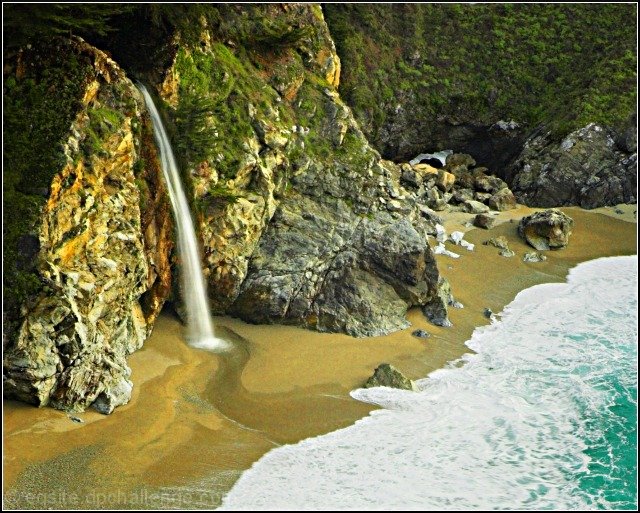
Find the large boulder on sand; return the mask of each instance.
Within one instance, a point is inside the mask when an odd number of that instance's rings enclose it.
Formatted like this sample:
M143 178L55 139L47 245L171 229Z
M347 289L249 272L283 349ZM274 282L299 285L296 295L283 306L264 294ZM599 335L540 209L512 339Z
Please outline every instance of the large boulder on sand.
M489 198L487 202L490 208L500 211L504 211L516 208L516 198L509 188L505 188L500 190Z
M413 381L407 378L399 371L394 367L387 363L383 363L376 368L373 375L367 380L363 386L363 388L369 388L383 386L407 390L418 391L417 387Z
M518 228L518 233L529 244L537 250L561 249L567 246L569 237L571 235L574 222L571 218L559 210L555 209L544 210L523 218L520 222Z
M473 221L473 225L480 228L487 229L492 228L495 223L495 218L490 215L486 214L477 214Z
M468 213L476 214L485 213L489 212L489 207L482 203L478 201L472 200L466 200L463 205L464 210Z

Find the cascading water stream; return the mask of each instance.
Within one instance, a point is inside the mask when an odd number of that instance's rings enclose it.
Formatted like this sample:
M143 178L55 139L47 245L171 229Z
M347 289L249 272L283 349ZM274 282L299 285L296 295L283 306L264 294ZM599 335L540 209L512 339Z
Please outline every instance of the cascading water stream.
M149 93L141 83L137 85L143 95L153 123L155 140L160 152L162 170L168 187L170 199L177 225L178 241L178 247L181 263L181 272L182 288L187 315L187 339L191 346L214 351L223 351L230 347L226 341L214 337L213 322L209 313L205 281L202 273L199 249L188 204L181 182L178 168L169 139L163 126L161 118Z

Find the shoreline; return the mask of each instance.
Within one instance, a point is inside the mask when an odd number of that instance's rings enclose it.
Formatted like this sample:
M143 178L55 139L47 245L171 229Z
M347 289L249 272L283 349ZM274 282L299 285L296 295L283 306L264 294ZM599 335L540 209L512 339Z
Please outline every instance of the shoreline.
M162 314L145 346L129 358L134 386L132 401L106 417L92 410L78 415L85 423L73 423L65 413L49 408L40 409L12 401L4 401L4 489L6 507L99 507L132 508L179 507L216 507L241 473L271 448L346 427L378 407L353 400L348 393L369 378L376 366L387 360L412 379L418 379L471 351L465 344L475 328L490 322L482 315L485 307L499 313L521 290L540 283L563 282L569 270L579 263L601 257L637 253L636 204L585 211L576 207L561 207L576 223L567 249L547 253L547 262L522 263L522 253L533 250L517 237L517 220L539 209L524 208L498 213L498 223L491 230L471 229L461 224L474 216L470 214L445 214L447 231L465 231L465 239L476 245L472 253L448 243L446 247L462 255L459 259L436 255L440 273L450 281L454 297L466 308L449 310L453 328L431 326L416 307L407 314L411 328L382 337L355 339L344 335L319 333L286 326L249 325L232 318L216 318L217 333L231 340L238 349L222 356L188 348L181 337L182 326L174 319ZM510 258L499 257L497 248L481 245L485 239L505 235L517 256ZM420 327L432 335L424 341L410 335ZM193 487L204 479L208 480L205 489Z

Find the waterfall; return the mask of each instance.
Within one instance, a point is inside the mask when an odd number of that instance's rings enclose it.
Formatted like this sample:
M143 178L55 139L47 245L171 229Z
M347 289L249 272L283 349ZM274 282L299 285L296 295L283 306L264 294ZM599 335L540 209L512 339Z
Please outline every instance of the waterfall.
M194 347L216 351L222 351L229 348L229 344L225 341L215 337L208 305L205 281L202 273L199 249L187 200L182 185L177 164L172 149L170 142L157 109L148 91L142 84L137 85L143 95L152 120L154 131L154 137L160 153L162 170L169 192L170 200L176 221L178 237L178 249L181 265L181 281L187 315L187 341Z

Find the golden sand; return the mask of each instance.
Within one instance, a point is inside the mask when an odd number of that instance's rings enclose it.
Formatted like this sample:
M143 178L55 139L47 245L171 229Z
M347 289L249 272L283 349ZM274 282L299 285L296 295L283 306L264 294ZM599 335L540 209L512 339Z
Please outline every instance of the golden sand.
M101 508L214 507L243 471L273 447L348 426L374 408L351 399L349 391L360 386L380 362L390 362L412 378L420 378L469 351L464 344L476 326L488 323L482 312L487 307L498 313L521 290L540 283L564 281L568 270L581 262L603 256L637 254L636 205L625 205L588 211L577 208L562 208L576 223L568 248L547 253L547 262L524 263L521 256L530 249L517 235L517 220L535 210L524 207L499 214L497 226L490 230L471 229L464 224L474 216L467 214L448 214L445 223L447 231L468 231L464 238L477 245L472 253L448 243L447 248L462 255L459 259L437 255L440 272L450 281L455 298L464 304L464 309L450 309L451 328L439 328L428 323L417 308L407 314L413 327L387 336L359 339L337 334L322 334L290 327L250 325L228 317L216 319L217 334L234 342L235 350L222 356L191 348L185 344L180 323L168 314L159 316L153 333L143 348L129 358L135 390L131 402L108 417L91 410L77 415L84 423L73 422L66 413L47 408L40 409L12 401L4 401L4 507ZM495 247L481 245L484 240L504 234L517 256L504 259ZM410 335L417 327L433 335L424 341Z

